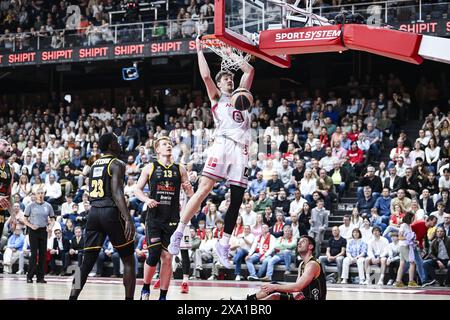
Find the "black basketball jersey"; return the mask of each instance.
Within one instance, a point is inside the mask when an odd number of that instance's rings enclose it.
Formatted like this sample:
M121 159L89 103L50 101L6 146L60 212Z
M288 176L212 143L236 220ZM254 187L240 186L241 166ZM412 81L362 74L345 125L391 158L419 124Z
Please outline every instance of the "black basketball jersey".
M110 164L114 161L121 161L111 155L104 155L94 162L90 170L89 181L89 194L91 205L95 207L115 207L116 205L112 197L112 192L111 188L112 182L112 176L110 170Z
M149 178L150 198L159 202L159 205L155 208L150 209L146 219L156 219L160 221L173 222L179 221L180 209L181 174L179 165L174 163L168 166L162 165L158 160L153 163L153 170Z
M311 256L311 258L307 261L302 261L299 267L300 271L300 276L303 275L305 268L308 263L317 263L320 268L320 274L317 278L312 280L309 285L302 290L302 294L303 294L306 300L325 300L327 291L326 284L326 278L321 265L315 258Z
M10 165L8 163L4 163L3 168L1 165L0 168L0 196L6 196L11 195L7 192L9 192L9 188L12 180L13 179Z

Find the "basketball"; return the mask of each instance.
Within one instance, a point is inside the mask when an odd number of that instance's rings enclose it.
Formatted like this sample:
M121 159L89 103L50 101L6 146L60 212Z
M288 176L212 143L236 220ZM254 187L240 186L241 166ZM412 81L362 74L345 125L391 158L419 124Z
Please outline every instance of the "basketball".
M231 100L233 107L240 111L247 110L253 105L253 96L247 89L243 88L238 88L232 93Z

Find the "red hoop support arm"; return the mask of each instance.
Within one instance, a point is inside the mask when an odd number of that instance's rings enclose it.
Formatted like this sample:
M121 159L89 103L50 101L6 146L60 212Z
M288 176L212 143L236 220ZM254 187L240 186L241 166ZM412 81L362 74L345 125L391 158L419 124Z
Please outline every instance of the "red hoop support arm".
M350 49L363 51L415 64L420 64L423 62L423 58L419 55L419 51L422 35L418 34L383 28L367 26L367 25L350 24L348 25L344 25L344 30L343 37L345 46Z
M259 44L260 50L268 54L275 55L283 53L291 55L296 54L321 53L328 52L335 52L349 50L343 44L341 39L342 35L341 25L329 25L331 26L309 27L284 29L270 30L264 31L260 33L260 40Z
M341 52L350 49L368 52L411 63L416 64L422 64L423 58L419 55L419 51L422 35L382 28L371 27L364 25L351 24L349 25L343 25L322 26L273 30L262 31L260 35L260 50L268 54L274 55L283 53L290 54L299 54L329 52Z

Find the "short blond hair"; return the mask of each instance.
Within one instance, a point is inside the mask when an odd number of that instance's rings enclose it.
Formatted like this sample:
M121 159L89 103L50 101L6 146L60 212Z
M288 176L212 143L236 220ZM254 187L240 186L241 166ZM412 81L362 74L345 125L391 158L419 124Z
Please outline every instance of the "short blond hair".
M155 152L158 147L160 142L164 140L168 141L169 142L173 145L172 141L169 137L165 136L161 136L163 137L159 137L154 143L154 151L155 149Z

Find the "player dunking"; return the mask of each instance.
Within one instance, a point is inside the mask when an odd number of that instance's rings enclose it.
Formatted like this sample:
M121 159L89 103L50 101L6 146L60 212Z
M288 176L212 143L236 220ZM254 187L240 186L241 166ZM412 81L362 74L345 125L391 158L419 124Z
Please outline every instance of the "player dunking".
M114 248L118 251L124 266L123 283L125 287L125 296L126 300L133 300L136 280L134 253L134 242L135 226L128 211L124 195L124 187L125 165L118 157L121 152L121 147L115 134L111 133L106 133L99 138L99 147L103 154L99 159L94 162L90 170L89 181L89 194L91 207L86 226L84 256L81 268L81 284L80 288L73 287L70 296L71 301L77 299L87 280L88 275L96 262L98 255L107 235Z
M270 284L263 285L260 291L255 294L248 295L245 300L325 300L327 291L325 275L319 262L314 258L313 253L315 250L315 241L312 237L306 236L302 236L299 241L297 247L299 253L302 259L302 261L298 269L298 275L296 283L286 284L279 284L275 282Z
M240 111L234 108L231 103L230 98L234 89L233 74L227 71L222 71L217 74L214 82L211 76L209 67L203 53L201 41L198 37L196 42L197 48L199 68L211 103L216 130L213 144L209 150L208 155L198 190L188 202L176 231L171 238L171 242L168 249L171 254L175 255L179 254L180 244L185 227L192 217L199 209L202 202L208 195L218 180L227 180L231 190L230 206L225 216L225 225L223 237L216 244L216 251L221 264L227 268L231 267L228 259L230 235L233 231L248 180L247 168L249 155L249 147L251 138L250 131L251 116L248 110ZM240 65L243 75L240 82L240 87L250 90L254 75L254 68L244 60Z
M141 300L148 300L150 293L150 284L158 263L161 259L160 282L160 300L165 300L170 283L172 272L172 256L167 250L171 236L175 230L180 218L180 192L182 187L188 197L193 195L192 187L189 181L186 169L182 166L172 162L172 143L169 137L160 137L155 143L155 149L157 156L157 161L149 164L144 167L138 181L135 191L136 197L147 204L148 208L146 219L146 233L148 249L148 257L145 262L144 267L144 284L141 294ZM143 191L147 182L150 190L150 197L145 196Z
M8 159L11 155L12 148L8 141L4 139L0 139L0 232L2 232L6 221L6 213L9 212L13 226L15 225L15 219L14 214L12 209L11 211L11 199L10 199L12 187L14 182L14 168L7 163Z

